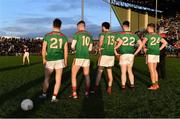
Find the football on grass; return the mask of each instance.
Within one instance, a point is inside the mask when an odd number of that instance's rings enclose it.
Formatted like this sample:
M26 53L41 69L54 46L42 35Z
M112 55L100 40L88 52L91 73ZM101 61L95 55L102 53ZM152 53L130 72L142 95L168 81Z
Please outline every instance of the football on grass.
M24 111L28 111L33 109L33 101L30 99L24 99L21 103L21 109Z

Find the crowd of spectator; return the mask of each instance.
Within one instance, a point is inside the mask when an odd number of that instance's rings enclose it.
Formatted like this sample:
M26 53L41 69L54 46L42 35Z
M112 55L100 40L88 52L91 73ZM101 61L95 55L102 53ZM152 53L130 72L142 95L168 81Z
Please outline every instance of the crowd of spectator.
M157 32L159 32L159 34L164 34L163 37L167 40L168 44L167 49L166 47L167 52L171 54L176 53L180 51L180 38L179 40L180 36L180 14L177 14L175 18L162 18L157 25ZM143 38L147 33L146 29L141 31L137 31L136 34L141 38Z
M42 40L38 39L34 39L18 38L13 37L11 38L4 37L0 37L0 54L1 56L6 55L14 55L19 56L17 55L22 55L24 47L28 47L29 48L29 52L31 53L38 54L41 52L41 46Z
M40 54L41 52L42 39L38 39L22 38L13 37L9 38L1 36L0 37L0 56L5 55L22 55L24 47L28 47L31 54ZM162 33L166 34L165 37L165 38L168 42L167 51L171 53L179 52L180 50L180 39L179 41L180 33L180 16L178 13L177 16L174 18L164 18L160 20L157 26L157 31L159 31ZM135 33L141 38L142 38L147 34L146 30L142 30L144 31L139 31ZM94 42L94 49L96 49L92 51L96 54L97 54L97 50L96 52L98 41ZM69 49L71 49L70 46L72 44L68 43L69 47ZM71 50L70 51L71 53Z

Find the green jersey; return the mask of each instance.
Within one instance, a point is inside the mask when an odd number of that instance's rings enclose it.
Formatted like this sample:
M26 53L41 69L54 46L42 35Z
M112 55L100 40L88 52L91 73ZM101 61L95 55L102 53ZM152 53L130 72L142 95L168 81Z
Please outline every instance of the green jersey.
M64 47L65 43L69 40L68 39L65 35L60 32L56 32L54 31L52 32L51 32L45 35L44 40L46 42L47 42L46 58L47 61L52 61L64 59Z
M80 31L76 33L73 35L73 40L76 40L76 47L75 45L76 53L76 58L89 59L89 47L91 43L92 45L93 41L92 36L86 31Z
M147 54L158 55L160 54L160 48L159 50L160 46L160 42L162 39L162 37L160 35L156 34L148 34L144 37L147 39L147 44L146 42L147 48Z
M135 34L131 32L120 32L122 33L118 33L117 36L117 40L122 40L123 42L119 49L121 55L122 54L134 54L135 49L135 45L139 39L139 37Z
M100 39L100 37L104 37L102 46L101 49L102 47L102 51L101 54L103 55L112 56L116 55L114 53L114 49L116 41L115 34L110 32L104 32L100 34L99 37Z

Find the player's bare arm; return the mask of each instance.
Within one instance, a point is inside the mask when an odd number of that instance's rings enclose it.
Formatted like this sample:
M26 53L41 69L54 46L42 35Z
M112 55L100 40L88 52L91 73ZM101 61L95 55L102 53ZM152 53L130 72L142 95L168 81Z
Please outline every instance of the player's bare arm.
M104 36L100 36L99 43L99 48L98 49L100 53L102 49L103 51L102 47L104 38Z
M142 44L144 46L142 46L145 53L146 54L147 49L145 45L147 41L147 38L144 38Z
M161 42L162 44L160 48L160 51L165 48L168 43L167 42L165 39L162 39Z
M135 55L137 55L139 53L143 46L143 44L141 40L137 40L139 41L136 43L138 43L138 47L134 54Z
M122 45L123 41L119 38L117 41L117 45L115 46L114 51L116 56L120 55L117 51L118 48Z
M42 50L42 57L43 63L45 66L46 62L46 54L47 42L44 41L43 43Z
M92 42L89 46L89 51L92 51L93 47L93 46Z
M64 46L64 58L65 68L68 64L68 43L66 42Z
M77 40L72 40L71 49L74 50L75 50L75 45L76 47Z

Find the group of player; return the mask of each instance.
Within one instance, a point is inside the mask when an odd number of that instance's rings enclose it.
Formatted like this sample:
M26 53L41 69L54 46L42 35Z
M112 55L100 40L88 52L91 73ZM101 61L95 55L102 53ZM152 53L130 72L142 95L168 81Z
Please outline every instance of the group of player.
M132 69L134 60L134 58L141 50L143 48L146 55L146 60L150 73L152 84L148 89L152 90L156 90L159 88L158 81L158 74L156 70L157 63L159 62L159 55L161 50L166 47L167 43L161 36L155 33L155 25L152 23L148 24L147 28L148 34L144 37L143 42L135 33L130 32L129 21L125 21L123 24L123 32L117 32L115 33L110 31L110 24L107 22L102 23L102 32L99 36L99 44L98 50L100 55L98 59L98 68L94 90L94 93L97 93L98 86L101 79L101 76L104 68L106 68L108 76L108 84L107 93L111 95L111 90L113 79L112 68L114 65L115 60L115 56L119 58L119 62L121 69L121 80L122 90L126 90L126 81L127 77L126 74L128 73L131 88L134 89L135 85L134 84L134 77ZM46 98L52 72L55 70L55 81L56 81L52 98L52 102L58 102L57 96L61 85L61 79L63 70L68 64L68 38L60 31L62 23L60 19L55 19L53 22L53 31L45 35L42 48L42 55L43 63L45 66L45 79L43 85L43 91L39 98ZM72 64L71 80L72 84L72 96L74 99L78 98L77 91L77 80L76 76L81 67L83 68L83 72L85 79L86 85L85 92L85 96L89 97L90 91L90 74L89 76L90 68L90 57L89 53L93 48L93 39L91 34L86 31L86 25L84 21L79 21L77 24L77 32L73 36L71 47L75 52L75 57Z

